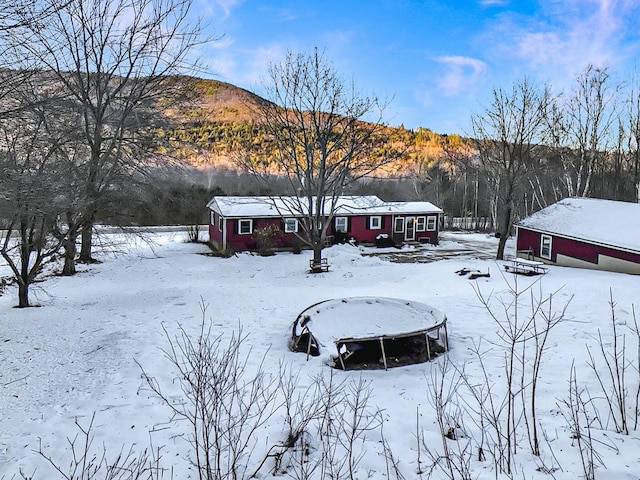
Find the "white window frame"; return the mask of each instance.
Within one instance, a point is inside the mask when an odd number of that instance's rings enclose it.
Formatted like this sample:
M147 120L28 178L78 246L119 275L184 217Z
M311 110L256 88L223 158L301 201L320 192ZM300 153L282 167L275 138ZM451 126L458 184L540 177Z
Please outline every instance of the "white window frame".
M551 260L552 246L552 236L544 234L542 234L540 238L540 257L546 259ZM545 253L545 249L548 251Z
M396 217L394 220L394 233L404 233L405 229L405 218L403 217Z
M238 222L238 234L243 235L249 235L253 233L253 220L251 219L239 219ZM250 231L243 231L243 224L248 224L248 230Z
M375 230L382 229L382 217L380 216L370 216L369 221L369 229L371 230Z
M224 227L224 217L223 217L220 215L218 215L218 228L220 232L222 232Z
M426 217L424 216L419 216L417 217L416 218L416 226L415 230L418 232L424 232L426 229Z
M348 233L348 217L335 217L334 222L335 231L337 232Z
M436 223L437 217L435 216L428 216L426 222L426 230L429 231L435 231L436 229Z
M284 221L284 232L287 233L297 233L298 231L298 220L295 218L285 218Z

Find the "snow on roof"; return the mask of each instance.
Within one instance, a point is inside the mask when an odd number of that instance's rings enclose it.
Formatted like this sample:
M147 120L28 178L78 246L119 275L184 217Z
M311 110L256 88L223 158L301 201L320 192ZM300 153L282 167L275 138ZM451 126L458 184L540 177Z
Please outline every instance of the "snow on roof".
M282 200L277 197L259 196L246 197L232 196L215 196L207 205L207 207L218 212L224 217L267 217L280 216L286 214L294 215L291 210Z
M309 319L305 324L314 336L325 348L339 339L354 338L362 339L390 335L397 335L424 330L442 323L445 319L445 314L427 305L418 302L396 298L374 297L353 297L338 299L328 300L309 307L299 315L298 320L308 315Z
M640 204L627 202L589 198L581 198L573 197L564 199L541 210L521 220L517 225L541 231L600 244L615 246L640 252Z
M232 218L280 217L289 215L294 216L300 216L301 206L303 210L307 199L290 196L275 197L261 196L242 197L238 196L216 196L208 203L207 207L220 213L223 217ZM336 199L335 215L381 214L411 214L442 213L441 209L429 202L424 201L406 202L385 202L376 196L341 196ZM325 211L329 211L331 206L328 199Z

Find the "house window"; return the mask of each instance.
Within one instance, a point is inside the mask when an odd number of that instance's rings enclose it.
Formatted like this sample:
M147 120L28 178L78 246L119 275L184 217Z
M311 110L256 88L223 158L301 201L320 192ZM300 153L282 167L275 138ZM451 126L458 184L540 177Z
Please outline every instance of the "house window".
M437 217L435 216L431 216L427 217L427 225L426 227L427 231L435 231L436 229L436 221Z
M404 217L396 217L394 223L394 233L404 233Z
M540 257L551 260L552 237L548 235L541 235Z
M348 229L348 218L346 217L336 217L335 220L335 231L340 232L347 233Z
M382 227L382 217L380 216L371 216L369 219L369 229L374 230L383 228Z
M251 234L253 229L253 223L252 219L242 219L238 221L238 233L241 234Z
M426 227L426 217L422 216L416 218L416 231L420 231L419 232L425 231Z
M284 219L284 232L287 233L294 233L298 232L298 220L294 218L288 218Z
M221 233L223 231L224 223L224 219L223 217L219 215L218 218L218 229Z

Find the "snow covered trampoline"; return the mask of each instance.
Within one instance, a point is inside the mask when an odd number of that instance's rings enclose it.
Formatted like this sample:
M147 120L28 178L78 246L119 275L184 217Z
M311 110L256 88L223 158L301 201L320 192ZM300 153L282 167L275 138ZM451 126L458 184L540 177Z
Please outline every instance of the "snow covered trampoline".
M312 305L299 314L293 324L290 345L291 350L306 353L308 357L328 353L331 367L345 370L358 369L378 369L425 362L448 350L446 317L442 312L422 303L402 299L378 297L354 297L328 300Z

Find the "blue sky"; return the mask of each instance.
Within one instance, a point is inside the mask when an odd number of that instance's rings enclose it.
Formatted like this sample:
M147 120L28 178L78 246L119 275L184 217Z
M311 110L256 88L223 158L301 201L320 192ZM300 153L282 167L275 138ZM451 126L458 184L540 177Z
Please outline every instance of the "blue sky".
M413 128L420 126L442 133L470 133L470 116L480 112L489 101L493 88L508 88L525 75L537 82L549 82L555 89L567 91L573 86L576 76L590 64L606 68L621 81L630 74L640 56L640 0L543 0L539 1L469 0L195 0L198 10L218 39L201 52L211 77L260 93L269 63L280 62L287 51L310 52L317 46L345 79L354 81L361 92L391 99L383 117L385 123Z

